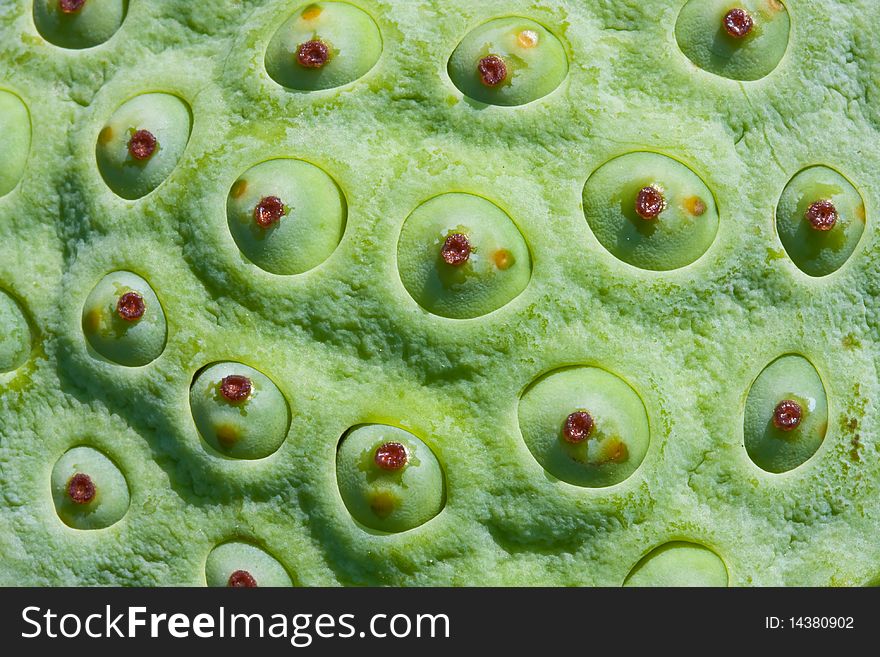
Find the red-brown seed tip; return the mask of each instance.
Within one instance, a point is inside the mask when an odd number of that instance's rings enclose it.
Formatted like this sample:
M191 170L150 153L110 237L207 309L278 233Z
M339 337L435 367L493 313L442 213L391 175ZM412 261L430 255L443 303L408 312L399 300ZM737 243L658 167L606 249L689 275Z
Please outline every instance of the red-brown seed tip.
M139 129L133 133L128 143L128 151L133 158L141 161L149 159L156 150L157 141L154 135L147 130Z
M638 193L635 204L636 213L642 218L646 220L655 220L666 208L666 202L661 190L652 185L642 188Z
M807 219L814 230L821 231L827 231L833 228L838 219L838 214L836 209L832 202L828 200L818 200L810 205L805 214L805 218Z
M481 81L485 86L492 87L499 85L507 78L507 68L506 64L502 58L496 55L490 55L480 60L477 67Z
M117 302L116 308L118 316L126 321L131 322L137 321L144 315L145 309L145 303L141 294L134 291L129 291L120 296Z
M441 257L446 264L453 266L461 266L467 262L472 251L470 243L466 235L459 233L453 233L447 237L441 249Z
M81 473L75 473L68 482L67 489L68 496L75 504L86 504L93 500L96 494L96 488L94 483L88 475Z
M255 588L258 586L256 580L248 571L242 570L235 570L230 576L227 583L227 586L233 588Z
M775 407L773 415L773 423L776 428L783 431L790 431L796 428L800 424L802 417L802 409L799 403L792 400L783 400Z
M384 470L394 471L399 470L407 464L408 456L406 449L401 443L393 442L389 442L383 444L376 449L374 459L377 466Z
M724 15L723 22L724 28L728 35L736 39L740 39L746 37L753 30L754 22L752 16L742 8L733 8Z
M280 198L276 196L262 197L260 201L255 207L253 213L254 220L261 228L266 228L277 222L284 216L285 212L284 204Z
M220 391L222 396L228 401L234 403L242 402L248 398L252 391L252 384L250 379L246 376L233 374L225 377L221 380Z
M323 67L330 60L330 50L326 43L319 40L311 40L300 45L297 50L296 57L298 63L303 67L315 69Z
M59 0L59 8L62 13L69 14L75 13L79 11L85 4L86 0Z
M585 411L577 411L568 415L563 426L563 437L566 442L573 444L577 444L587 440L593 431L595 424L591 415Z

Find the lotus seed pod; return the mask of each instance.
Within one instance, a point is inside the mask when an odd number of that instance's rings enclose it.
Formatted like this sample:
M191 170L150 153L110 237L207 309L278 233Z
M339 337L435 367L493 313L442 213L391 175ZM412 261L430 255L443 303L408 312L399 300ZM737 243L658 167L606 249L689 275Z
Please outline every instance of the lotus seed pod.
M127 12L128 0L33 0L33 18L38 31L48 41L63 48L76 49L89 48L100 44L111 38L122 24Z
M583 190L583 210L588 223L597 240L617 258L633 266L650 270L671 270L691 264L703 255L713 242L718 229L719 217L713 194L700 177L685 165L664 155L648 152L635 152L616 157L598 168L588 179Z
M552 372L540 378L527 389L520 401L518 414L520 430L527 446L535 458L549 474L571 484L587 487L603 487L620 483L632 475L644 459L650 440L649 422L643 402L633 388L619 377L597 367L573 367Z
M11 92L0 89L0 146L2 146L2 156L0 156L0 198L14 189L23 175L30 149L31 139L31 129L30 116L27 108L19 97Z
M397 248L399 274L404 286L419 305L433 314L456 319L477 317L491 312L507 304L524 290L531 276L531 259L525 240L509 216L495 204L481 197L460 193L449 193L430 199L414 210L404 223Z
M342 193L331 177L316 166L300 160L288 159L268 160L251 168L232 185L227 201L227 217L229 228L238 247L249 260L264 270L277 274L296 274L304 272L320 264L334 251L342 236L346 221L346 205Z
M258 459L266 457L277 451L286 438L290 422L290 410L286 399L275 383L264 374L249 366L233 362L221 362L207 367L196 376L190 391L190 406L195 424L201 436L214 450L227 457L242 459Z
M272 38L266 51L265 62L267 73L279 84L290 89L306 91L321 90L342 86L361 78L375 66L382 52L382 37L374 20L363 10L345 2L318 2L306 4L281 25Z
M58 516L67 525L76 529L99 529L108 527L122 519L129 507L130 501L129 489L124 475L110 459L98 450L84 445L69 450L56 462L51 475L51 486L53 499Z
M344 504L355 520L368 528L384 532L402 532L421 526L439 513L445 504L445 480L443 471L435 455L424 442L409 432L396 427L378 424L357 426L343 438L336 456L337 481Z
M212 550L207 558L205 569L206 582L209 587L249 588L262 587L289 587L293 585L291 578L283 566L272 556L264 550L249 543L238 541L230 541L219 545Z
M83 307L82 318L82 329L89 344L96 352L108 360L118 364L133 367L146 365L156 359L163 351L166 343L167 325L165 315L160 302L149 283L138 275L127 271L117 271L104 276L88 296Z
M681 10L675 28L676 40L683 53L697 66L714 74L735 80L751 81L763 78L776 68L785 53L789 41L790 19L785 5L779 0L690 0Z
M624 586L631 587L728 587L728 574L726 566L719 556L711 550L703 546L685 542L676 541L665 544L654 549L636 565L627 577Z
M16 300L4 291L0 290L0 373L12 371L22 366L27 360L30 354L32 346L32 336L29 324L20 306Z
M189 105L178 97L164 93L146 93L128 100L115 111L97 136L96 155L99 169L107 185L120 197L131 200L140 198L151 192L163 182L176 167L188 143L192 121Z
M491 105L512 106L523 105L550 94L562 83L568 72L568 61L564 46L551 32L533 20L517 17L506 17L492 20L474 29L467 34L451 55L448 65L448 72L452 81L464 95L479 102Z
M828 403L825 388L814 366L805 357L792 354L777 358L760 373L750 388L745 406L744 439L747 452L757 466L771 473L786 472L806 462L821 446L828 429Z
M786 186L777 205L776 218L777 231L787 253L796 266L808 275L816 277L825 276L837 270L848 260L855 250L865 229L866 221L866 209L861 195L851 183L839 173L825 166L815 166L803 170L794 176Z

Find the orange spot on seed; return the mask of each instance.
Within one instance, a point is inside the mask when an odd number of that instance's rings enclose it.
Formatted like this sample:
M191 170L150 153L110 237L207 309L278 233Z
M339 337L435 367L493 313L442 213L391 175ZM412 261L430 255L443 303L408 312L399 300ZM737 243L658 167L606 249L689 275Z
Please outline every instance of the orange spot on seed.
M855 213L857 218L863 222L866 222L866 210L864 204L860 204L856 209Z
M240 179L232 186L231 193L232 197L237 199L241 197L247 190L248 186L248 182L246 180Z
M227 448L231 447L236 443L237 443L240 437L236 428L230 425L221 425L217 427L216 434L218 442L223 446Z
M376 516L382 519L387 518L395 509L397 505L397 501L394 495L386 491L381 491L374 494L370 501L370 508Z
M105 126L100 132L98 137L99 143L104 144L109 143L112 139L114 135L113 129L109 126Z
M705 202L700 198L696 196L692 196L684 199L684 206L686 211L693 216L700 216L704 214L707 208Z
M520 46L527 49L533 48L538 45L539 37L537 33L533 30L523 30L517 35L517 39Z
M512 266L515 260L512 253L505 249L499 249L493 253L492 257L496 267L500 270L505 270Z
M628 458L628 450L625 443L618 439L614 438L607 441L602 450L603 454L602 462L606 463L610 462L615 463L620 463L624 461Z
M304 10L302 14L302 19L309 21L313 20L317 18L322 14L322 10L319 6L315 5L311 5Z
M92 332L96 332L100 329L102 324L101 313L96 310L91 310L86 315L84 319L84 324L87 331Z

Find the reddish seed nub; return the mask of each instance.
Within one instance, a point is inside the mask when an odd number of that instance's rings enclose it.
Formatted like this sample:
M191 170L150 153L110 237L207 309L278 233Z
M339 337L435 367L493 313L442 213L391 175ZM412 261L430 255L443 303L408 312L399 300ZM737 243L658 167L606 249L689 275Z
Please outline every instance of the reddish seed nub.
M242 402L248 398L252 390L252 383L248 377L240 375L230 375L222 378L220 389L221 395L228 401L234 403Z
M78 12L85 4L86 0L59 0L59 7L62 12L66 14L70 14Z
M499 85L507 78L507 67L503 59L496 55L490 55L480 60L477 67L480 78L482 83L487 86L492 87Z
M666 202L660 190L653 185L642 188L639 192L636 199L635 206L636 213L645 220L654 220L666 209Z
M248 571L242 570L235 570L230 576L228 580L227 586L233 588L254 588L258 586L256 580Z
M746 37L751 31L754 25L754 22L750 14L743 9L739 8L734 8L727 12L723 20L723 25L726 32L732 37L738 39Z
M128 143L128 151L133 158L142 161L149 159L156 150L157 141L154 135L147 130L140 129L133 133Z
M145 311L145 303L141 294L134 291L129 291L119 297L116 307L117 313L121 319L130 322L136 321L144 315Z
M399 470L407 464L408 458L406 448L402 444L395 442L390 442L382 445L376 449L374 459L377 466L384 470L393 471Z
M276 196L262 197L254 209L253 213L254 221L261 227L266 228L279 221L284 216L285 212L284 204L280 198Z
M453 233L447 237L441 249L441 256L445 263L452 266L461 266L467 262L471 253L472 249L467 236L461 233Z
M582 411L576 411L567 416L563 428L563 437L566 442L573 444L578 444L588 439L594 428L594 421L592 417L588 412Z
M809 222L813 229L819 231L827 231L834 227L838 219L838 214L835 207L831 201L827 200L820 200L811 204L805 213L805 217Z
M773 423L776 428L783 431L790 431L796 428L800 424L802 417L802 408L798 403L792 400L783 400L775 407L773 417Z
M77 473L68 481L67 492L68 496L75 504L86 504L94 499L96 492L96 488L93 481L88 475L81 473Z
M312 40L302 44L298 47L296 57L299 64L306 68L311 68L315 69L323 67L329 60L330 56L330 51L327 45L319 40Z

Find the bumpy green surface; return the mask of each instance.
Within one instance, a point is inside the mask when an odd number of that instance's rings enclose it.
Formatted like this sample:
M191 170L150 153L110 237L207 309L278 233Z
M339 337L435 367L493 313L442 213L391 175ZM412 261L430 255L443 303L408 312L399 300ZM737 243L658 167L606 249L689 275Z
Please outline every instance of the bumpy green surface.
M0 200L0 287L17 302L33 334L27 360L0 379L0 583L205 585L207 558L218 545L239 541L263 550L298 584L620 584L655 549L677 541L706 547L721 560L730 585L862 585L880 580L880 466L878 447L880 335L879 149L880 18L873 1L785 1L792 24L784 56L763 79L745 83L701 69L681 51L674 29L685 0L445 0L352 0L376 22L383 50L372 68L339 88L296 92L274 81L265 67L268 42L298 7L280 0L131 1L121 27L101 46L63 49L40 36L29 0L0 2L0 87L20 97L28 110L32 136L21 178ZM398 248L403 224L424 201L453 191L489 198L509 216L529 249L532 271L525 289L496 310L467 320L439 316L418 305L400 279ZM606 161L638 150L660 152L696 170L718 203L719 227L709 248L692 264L664 272L629 266L604 248L586 220L581 200L586 180ZM639 468L615 485L589 488L558 480L534 458L519 426L520 397L542 375L570 366L598 367L623 379L642 398L651 439ZM310 161L336 180L349 210L342 240L321 265L301 274L279 275L258 268L242 253L229 230L226 199L242 171L274 157ZM407 532L366 531L347 511L336 477L337 444L348 430L367 423L403 427L429 444L445 474L446 503L435 517ZM467 34L494 18L529 17L556 36L567 52L568 73L552 93L513 107L473 103L449 78L449 58ZM780 475L759 468L744 447L744 413L750 387L768 363L792 352L806 356L822 379L828 400L828 431L816 453L800 466ZM189 392L195 374L209 362L244 362L269 376L292 406L290 428L278 450L263 459L231 459L206 448L191 415ZM865 202L865 231L844 264L827 277L810 277L791 260L776 230L776 211L784 189L798 171L825 165L848 179ZM122 104L145 93L168 93L191 107L192 131L178 161L152 193L127 201L108 187L95 160L99 133ZM149 281L167 317L167 340L161 355L144 367L128 367L95 356L83 333L82 306L98 280L115 271L130 271ZM62 454L83 445L104 453L126 479L131 501L122 518L103 529L75 529L62 522L52 497L52 471ZM656 569L670 583L691 583L696 570L683 555Z

